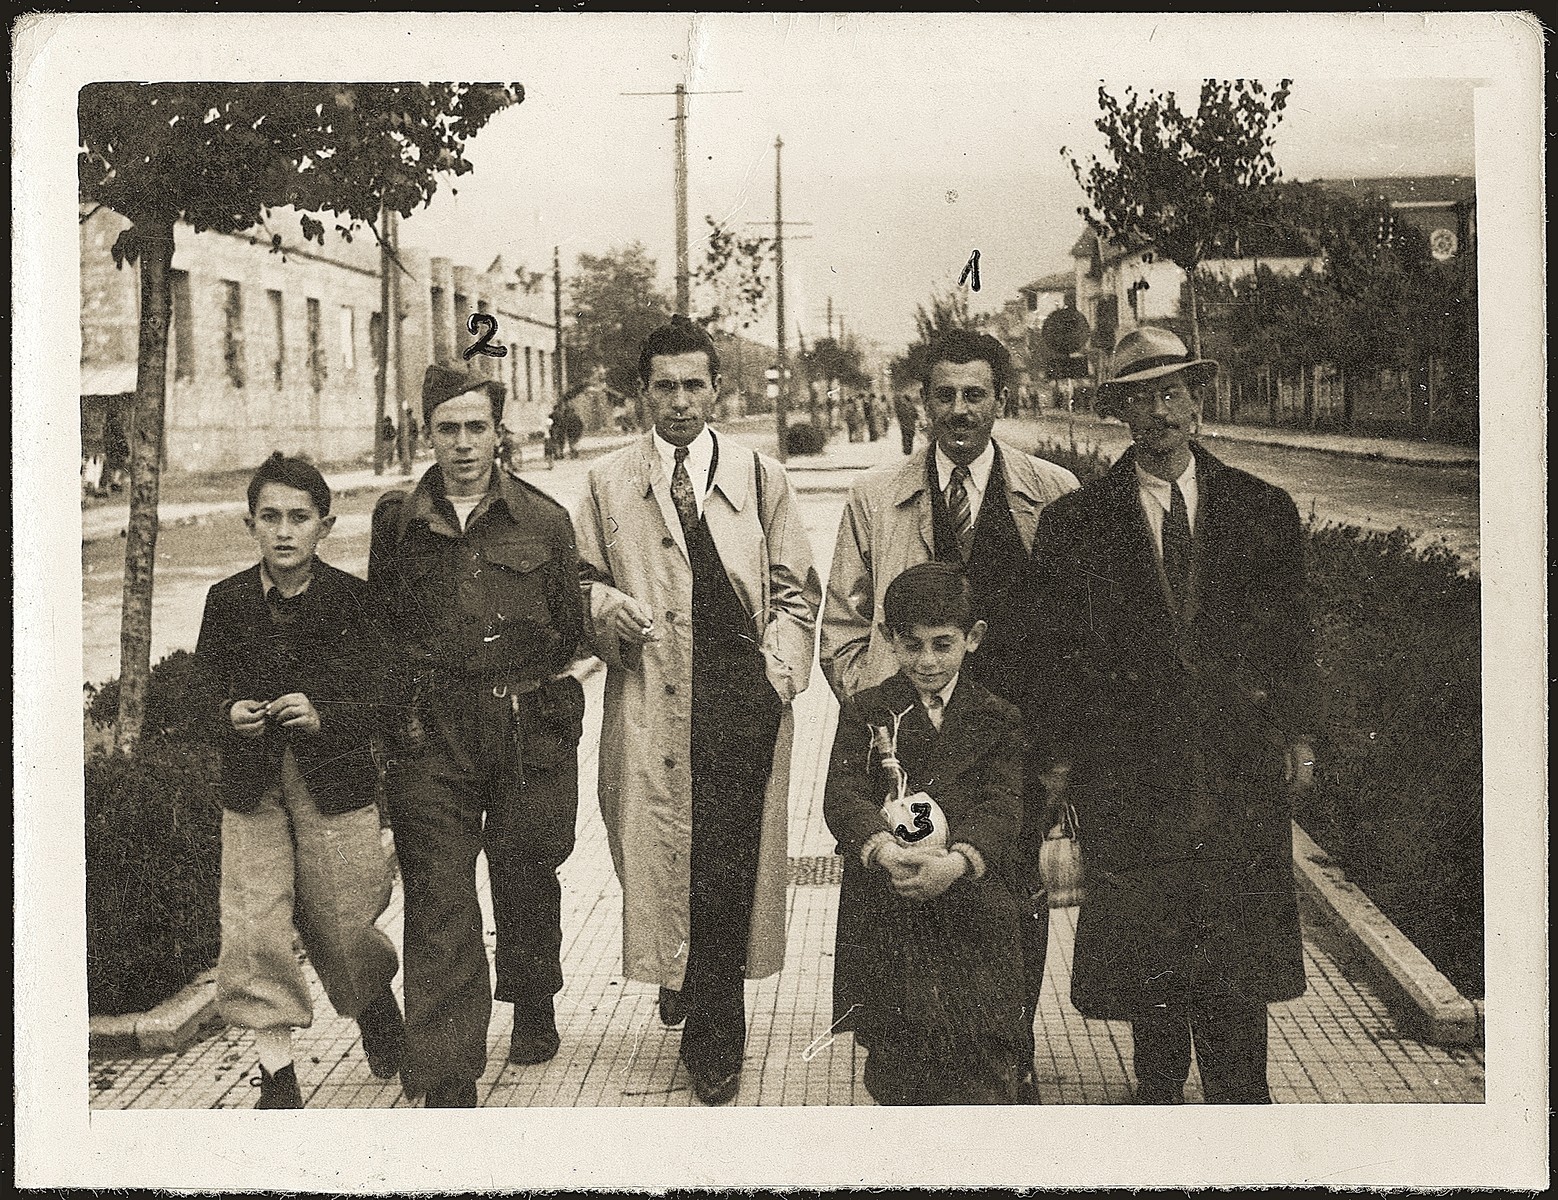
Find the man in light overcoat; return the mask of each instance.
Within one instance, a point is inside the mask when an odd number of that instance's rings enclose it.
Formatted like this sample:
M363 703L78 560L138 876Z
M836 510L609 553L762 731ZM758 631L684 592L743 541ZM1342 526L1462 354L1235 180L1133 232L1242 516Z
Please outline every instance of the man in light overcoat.
M639 361L643 396L655 423L649 435L594 464L576 523L588 610L588 643L607 666L598 795L623 898L623 959L626 978L660 986L660 1018L670 1026L685 1021L680 1053L699 1099L712 1105L730 1101L738 1090L745 1034L743 977L764 978L782 967L785 932L788 768L793 729L790 702L809 683L820 589L807 536L784 470L778 463L708 428L720 382L716 349L704 330L680 316L648 337Z

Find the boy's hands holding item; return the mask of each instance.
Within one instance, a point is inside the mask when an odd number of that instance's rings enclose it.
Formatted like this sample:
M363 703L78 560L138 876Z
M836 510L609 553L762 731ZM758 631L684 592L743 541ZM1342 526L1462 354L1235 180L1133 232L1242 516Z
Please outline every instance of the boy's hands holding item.
M886 843L877 851L875 861L888 872L893 890L904 898L923 901L939 897L970 870L969 861L961 854L935 848L905 847L895 841Z
M321 727L320 716L309 698L302 693L288 693L271 702L267 710L269 717L283 727L308 734L318 734Z
M250 700L241 700L234 703L229 710L229 720L232 727L239 736L252 739L264 735L268 703Z

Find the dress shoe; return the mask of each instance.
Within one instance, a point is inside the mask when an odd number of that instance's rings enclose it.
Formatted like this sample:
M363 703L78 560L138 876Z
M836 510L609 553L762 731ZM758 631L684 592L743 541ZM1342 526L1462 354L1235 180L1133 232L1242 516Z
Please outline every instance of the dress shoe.
M475 1081L444 1079L436 1082L428 1088L424 1104L424 1108L476 1108L477 1096Z
M560 1040L556 1026L553 999L549 996L540 1002L515 1003L508 1062L516 1064L531 1065L543 1063L553 1058L559 1049Z
M512 1031L508 1060L511 1064L534 1065L544 1063L555 1057L560 1045L560 1038L555 1028L537 1029L524 1027L516 1023Z
M399 1006L393 993L387 990L360 1013L357 1020L361 1033L362 1046L372 1074L379 1079L390 1079L399 1071L404 1040L404 1020Z
M679 1027L684 1021L686 1016L686 1006L683 993L678 990L661 987L658 994L658 1009L660 1019L663 1025L669 1028Z
M302 1109L304 1106L293 1064L289 1063L273 1075L260 1065L260 1078L253 1083L260 1089L260 1097L255 1109Z
M726 1074L707 1073L693 1070L689 1065L688 1071L696 1097L705 1105L713 1106L724 1105L734 1098L739 1088L740 1070Z

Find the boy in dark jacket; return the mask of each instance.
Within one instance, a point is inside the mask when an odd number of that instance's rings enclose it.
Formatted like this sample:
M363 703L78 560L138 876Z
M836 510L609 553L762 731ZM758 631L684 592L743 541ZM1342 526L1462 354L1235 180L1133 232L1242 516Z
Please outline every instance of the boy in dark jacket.
M845 861L837 929L834 996L835 1029L851 1029L867 1053L865 1088L880 1104L999 1104L1015 1102L1022 1033L1022 967L1018 903L1011 863L1022 819L1023 726L1017 709L959 673L963 658L984 638L985 621L974 619L970 583L955 565L927 561L894 578L883 598L884 629L900 668L897 675L856 695L841 711L826 786L824 812Z
M374 924L387 906L392 887L374 797L375 769L369 743L374 723L365 641L364 581L319 561L314 550L333 525L330 489L312 464L276 453L256 470L249 484L247 526L259 546L261 562L213 586L208 593L196 653L208 687L215 693L213 738L220 750L223 814L220 906L222 934L217 976L219 1011L230 1023L254 1029L261 1072L259 1108L301 1108L303 1102L292 1059L291 1032L312 1023L311 992L292 947L299 935L335 1009L358 1020L371 1071L383 1079L398 1071L404 1022L390 985L399 965L393 944Z

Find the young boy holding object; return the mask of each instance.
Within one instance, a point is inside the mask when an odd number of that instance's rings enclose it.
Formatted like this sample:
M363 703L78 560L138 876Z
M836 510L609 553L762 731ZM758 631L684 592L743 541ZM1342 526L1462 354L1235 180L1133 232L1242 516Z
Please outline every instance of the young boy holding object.
M221 764L221 946L217 969L218 1010L229 1023L253 1028L261 1072L259 1108L303 1108L291 1044L292 1030L313 1021L309 987L292 949L298 934L334 1008L358 1021L371 1072L387 1079L399 1070L403 1021L390 984L399 967L394 945L375 924L391 897L391 875L381 840L370 739L374 726L369 650L364 641L366 583L317 559L316 548L334 524L329 486L312 464L276 453L256 470L249 485L247 526L260 551L260 563L214 585L208 593L196 653L206 684L221 701L213 705Z
M928 561L905 570L885 590L882 627L899 667L897 675L855 696L841 711L825 790L824 815L845 860L835 956L834 1029L850 1029L867 1052L864 1080L867 1091L880 1104L1014 1104L1022 1039L1022 968L1018 900L1011 863L1022 820L1023 723L1016 708L960 674L963 657L979 645L987 626L973 615L970 582L957 566Z

